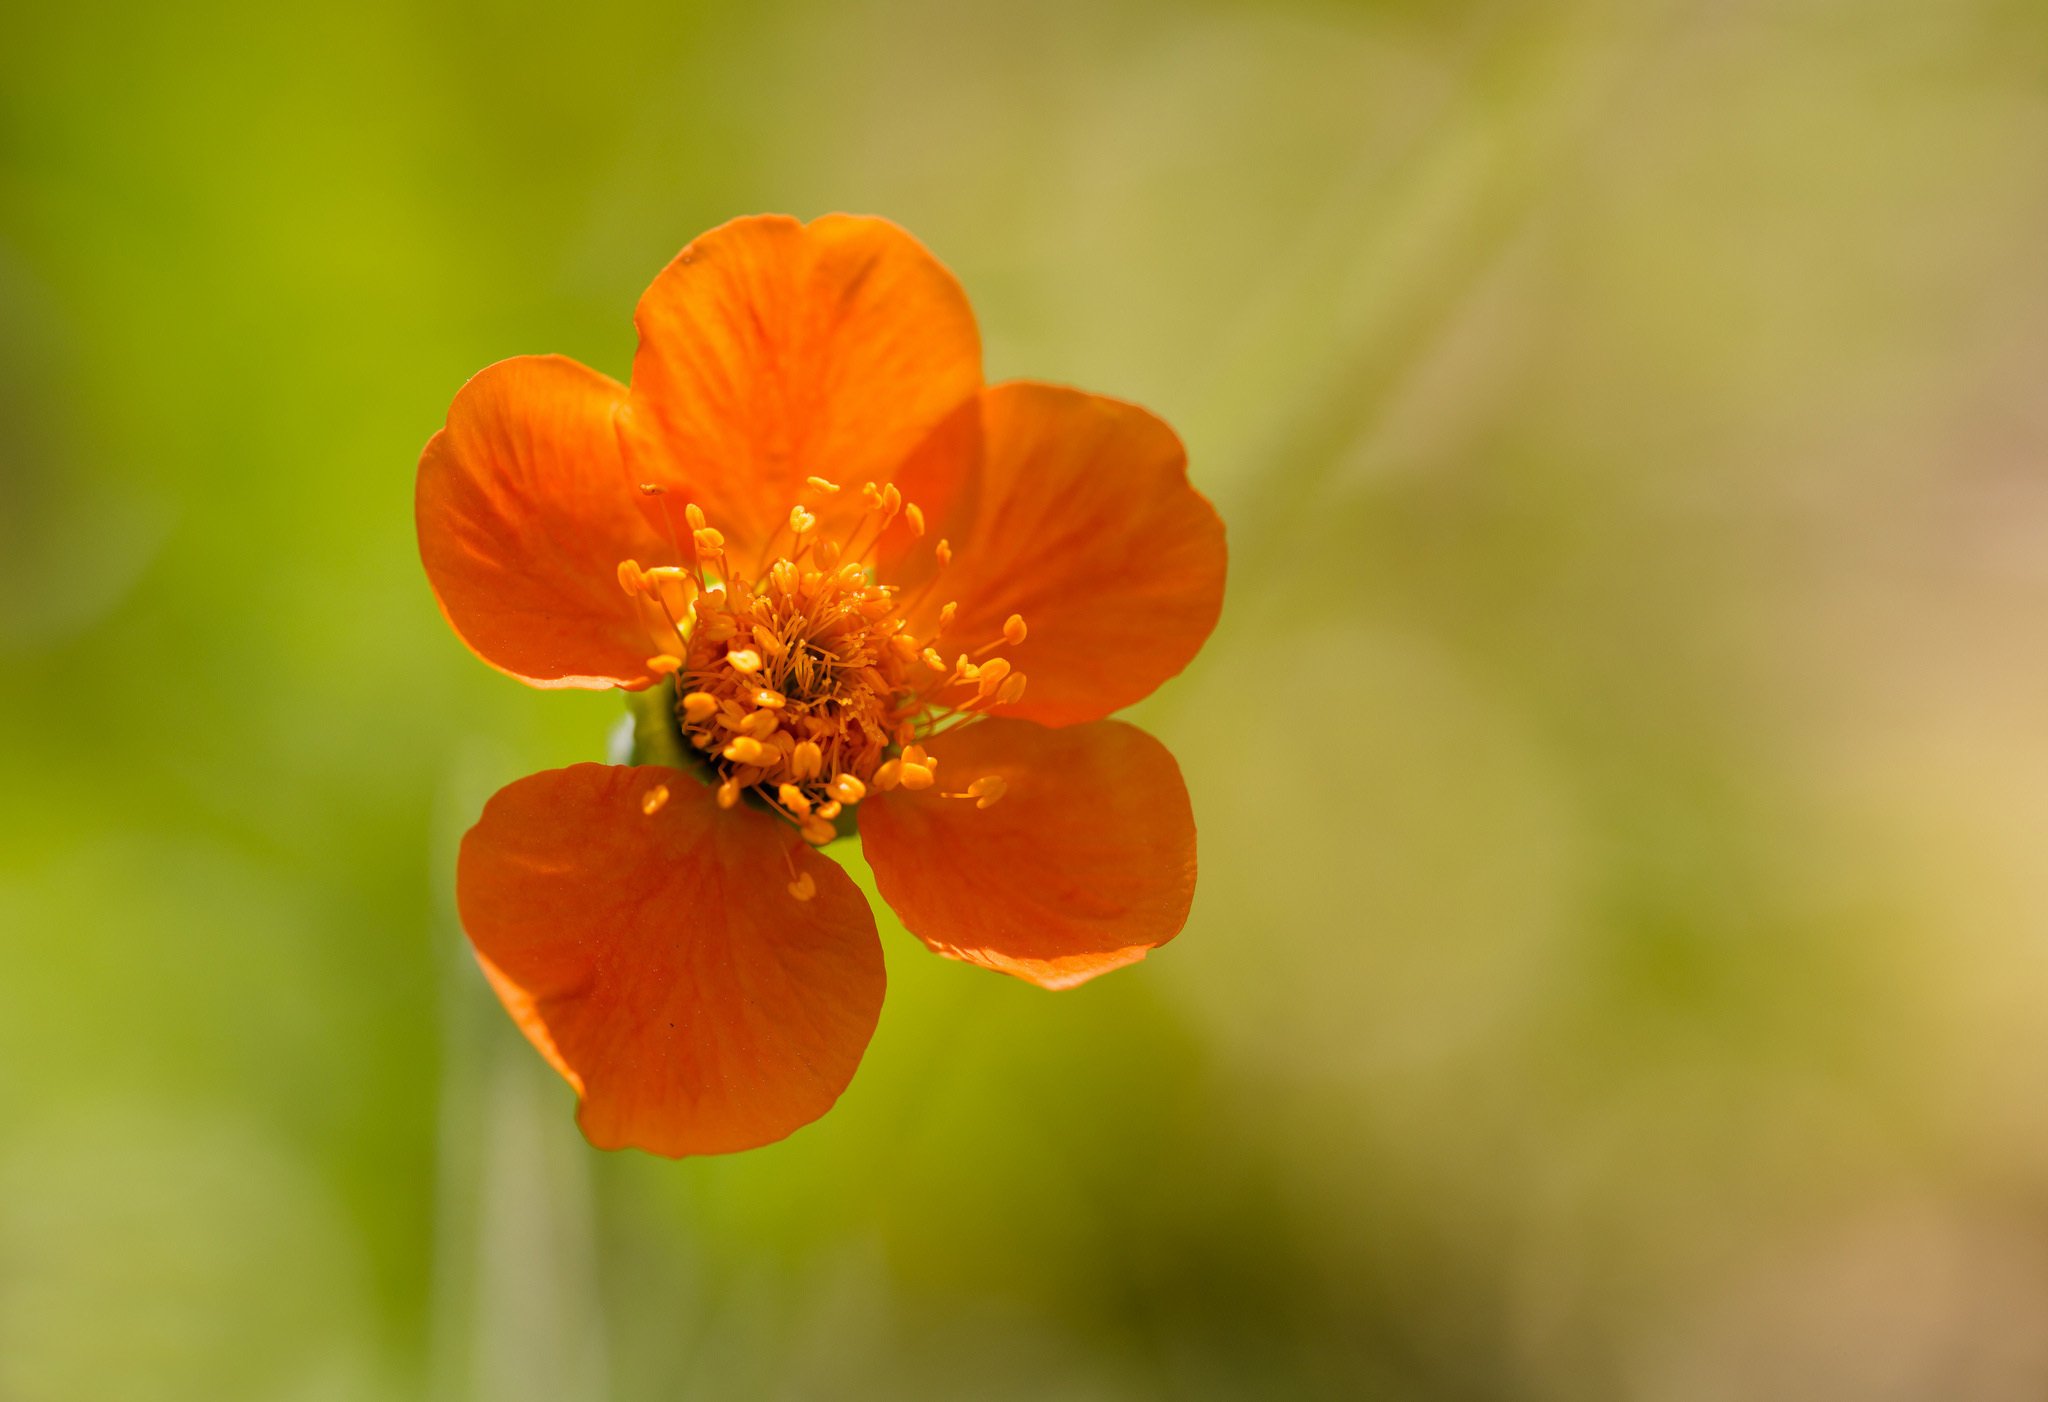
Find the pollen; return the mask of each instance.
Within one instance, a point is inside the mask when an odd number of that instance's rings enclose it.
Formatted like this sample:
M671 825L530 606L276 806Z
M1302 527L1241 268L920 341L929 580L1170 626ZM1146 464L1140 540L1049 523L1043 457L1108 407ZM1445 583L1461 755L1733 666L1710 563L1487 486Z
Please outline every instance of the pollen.
M642 812L650 817L665 806L670 797L670 790L666 784L656 784L644 794L641 803Z

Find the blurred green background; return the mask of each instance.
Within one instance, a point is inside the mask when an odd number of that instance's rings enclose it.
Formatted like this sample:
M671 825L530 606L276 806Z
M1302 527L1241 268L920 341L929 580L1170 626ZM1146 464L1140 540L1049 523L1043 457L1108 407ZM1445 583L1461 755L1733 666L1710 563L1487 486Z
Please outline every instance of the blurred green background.
M749 1398L2032 1399L2048 1392L2048 10L2034 0L1673 0L747 5L83 4L14 9L0 42L0 1400ZM585 1148L564 1089L489 999L452 920L452 845L498 783L600 753L617 700L532 693L476 663L439 620L416 558L409 496L418 452L466 375L507 354L559 350L623 377L635 296L685 240L737 213L841 209L897 218L960 274L982 319L990 377L1047 377L1142 401L1178 426L1233 535L1226 617L1193 669L1135 713L1180 756L1201 822L1203 877L1187 933L1147 963L1062 996L935 959L882 913L890 999L862 1072L832 1115L768 1150L679 1164Z

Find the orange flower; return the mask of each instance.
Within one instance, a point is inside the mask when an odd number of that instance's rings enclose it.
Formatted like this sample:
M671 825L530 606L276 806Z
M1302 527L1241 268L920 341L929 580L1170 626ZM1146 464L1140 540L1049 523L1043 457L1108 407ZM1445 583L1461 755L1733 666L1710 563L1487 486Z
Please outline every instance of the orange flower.
M465 385L421 458L415 503L422 558L446 618L484 661L534 686L643 690L666 764L576 766L529 776L498 792L461 845L460 915L486 976L524 1033L580 1095L579 1123L593 1144L679 1155L737 1150L777 1140L828 1110L852 1076L879 1015L885 975L873 917L852 880L814 848L858 824L880 893L929 948L1055 989L1142 958L1182 928L1195 884L1195 826L1176 762L1157 741L1110 716L1186 666L1218 618L1226 562L1222 522L1187 481L1184 449L1168 426L1136 406L1043 383L982 384L978 330L961 288L925 248L888 221L833 215L811 223L763 216L725 224L685 248L642 297L630 387L558 356L519 357L490 366Z

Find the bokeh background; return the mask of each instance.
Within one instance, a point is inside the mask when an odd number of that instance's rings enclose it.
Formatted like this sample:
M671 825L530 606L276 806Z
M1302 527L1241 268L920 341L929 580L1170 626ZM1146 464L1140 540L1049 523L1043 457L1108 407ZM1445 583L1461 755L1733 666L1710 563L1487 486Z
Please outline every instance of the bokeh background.
M2048 1394L2048 14L2036 0L1230 0L970 6L941 3L100 5L13 8L0 46L0 1399L1289 1399L2035 1399ZM417 453L466 375L506 354L559 350L623 377L636 294L687 238L740 212L845 209L896 217L958 271L981 314L990 375L1054 378L1145 402L1178 427L1233 539L1226 617L1197 664L1134 713L1179 754L1201 821L1203 876L1187 933L1143 965L1062 996L930 957L883 913L890 1000L861 1074L833 1114L768 1150L682 1164L587 1149L560 1086L489 999L452 920L452 846L498 783L601 753L616 699L530 693L475 662L440 622L416 560L409 496Z

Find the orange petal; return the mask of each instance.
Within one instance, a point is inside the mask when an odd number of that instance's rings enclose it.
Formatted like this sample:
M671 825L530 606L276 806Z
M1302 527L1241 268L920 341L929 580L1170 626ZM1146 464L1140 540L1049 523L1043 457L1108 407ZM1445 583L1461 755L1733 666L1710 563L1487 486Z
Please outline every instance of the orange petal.
M927 748L941 760L939 785L918 792L900 788L871 795L860 807L863 846L881 893L909 930L940 954L997 969L1048 988L1065 988L1139 959L1180 932L1189 911L1196 875L1196 832L1178 765L1162 744L1134 727L1110 720L1056 730L1021 721L989 719L933 741ZM968 799L947 796L986 776L1003 780L1002 797L984 810Z
M1188 663L1212 630L1220 611L1227 560L1223 525L1209 502L1188 484L1185 450L1169 426L1138 406L1057 386L1013 381L984 391L985 456L971 524L953 534L954 559L932 596L960 602L948 645L966 650L1000 638L1008 615L1021 614L1029 630L1026 642L1000 649L1014 670L1028 675L1026 696L1001 714L1059 726L1097 719L1143 698Z
M625 388L574 361L557 356L530 356L494 363L470 380L455 396L445 428L428 441L416 479L416 522L422 561L444 613L458 634L485 662L539 687L643 687L653 679L645 660L658 650L618 576L619 561L665 562L674 552L650 532L619 452L614 416L625 404Z
M875 1026L884 993L884 968L872 916L862 895L836 864L808 849L791 828L757 811L718 811L712 790L678 770L584 765L530 775L497 792L461 845L457 891L462 921L489 979L523 1032L578 1092L580 1127L598 1148L635 1146L668 1156L729 1152L773 1142L825 1113L850 1081ZM665 783L671 797L648 813L647 793ZM808 875L812 895L799 900L790 889Z
M801 495L831 532L861 508L859 489L865 481L883 482L981 383L979 336L966 296L950 272L905 230L879 218L830 215L806 225L783 215L734 220L694 240L653 282L635 311L641 341L633 366L634 449L642 470L698 504L745 556L759 548ZM843 491L823 501L804 484L812 474L839 484Z

